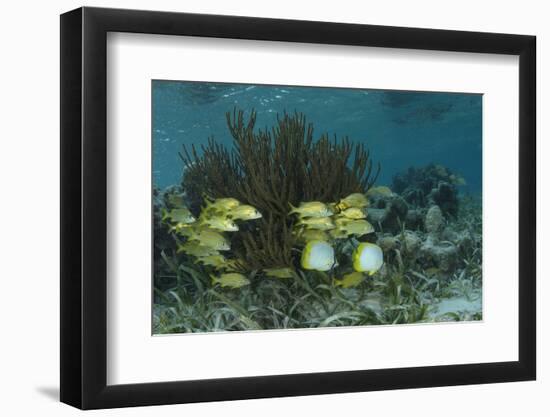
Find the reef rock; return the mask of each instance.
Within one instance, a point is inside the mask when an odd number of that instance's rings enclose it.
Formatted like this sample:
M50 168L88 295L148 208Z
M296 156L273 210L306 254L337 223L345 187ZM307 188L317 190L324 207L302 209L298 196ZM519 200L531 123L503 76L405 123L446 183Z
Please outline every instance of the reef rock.
M412 208L424 208L434 205L438 205L445 216L451 216L456 217L458 210L458 192L457 185L464 185L465 182L463 178L453 173L447 168L441 165L432 164L419 168L411 167L407 171L396 174L393 178L391 187L393 191L400 194Z
M434 236L429 236L421 246L420 251L422 262L425 263L425 267L435 266L444 272L451 272L456 269L458 261L458 249L456 245L447 241L443 241L439 242Z
M408 205L404 199L398 195L393 194L389 196L381 196L374 198L371 202L371 207L368 208L368 219L371 224L380 231L396 233L401 230L402 226L406 221L408 209Z
M444 221L443 214L441 210L438 205L433 205L427 212L425 218L425 227L426 231L430 234L435 234L439 232L442 228Z
M446 228L442 234L442 239L451 241L455 243L458 248L460 253L465 255L472 252L474 249L475 244L474 240L472 236L468 231L464 231L458 232L449 231L448 232Z
M391 236L383 236L378 239L377 244L381 247L384 252L387 252L395 249L398 248L399 244L399 240L395 237Z
M425 215L424 214L425 210L417 209L409 209L406 216L405 223L407 228L412 230L421 229L423 228Z
M414 232L408 230L404 232L402 240L402 251L410 257L416 258L417 255L422 242L420 237Z
M458 212L458 198L456 189L453 185L442 181L438 183L437 187L433 188L428 197L428 202L436 204L440 207L442 211L455 217L457 216Z
M446 241L450 241L456 243L459 238L459 234L450 227L445 227L441 233L440 234L440 239Z
M370 208L370 206L367 210L368 215L367 216L368 221L374 226L376 230L380 230L381 229L381 225L384 219L386 214L384 209Z

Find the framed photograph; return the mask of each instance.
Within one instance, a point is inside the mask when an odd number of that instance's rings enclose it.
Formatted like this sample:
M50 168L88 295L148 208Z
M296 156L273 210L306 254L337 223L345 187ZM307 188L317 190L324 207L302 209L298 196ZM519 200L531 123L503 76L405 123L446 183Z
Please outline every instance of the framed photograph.
M85 409L534 380L536 375L535 234L535 37L530 36L226 16L91 8L84 7L61 15L61 401Z

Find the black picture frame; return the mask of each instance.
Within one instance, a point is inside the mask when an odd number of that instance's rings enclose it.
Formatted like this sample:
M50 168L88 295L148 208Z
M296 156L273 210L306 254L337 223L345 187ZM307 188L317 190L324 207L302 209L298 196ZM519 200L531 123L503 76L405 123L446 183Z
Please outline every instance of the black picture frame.
M84 7L61 15L61 366L61 401L82 409L89 409L290 396L534 380L536 376L536 130L536 38L532 36L304 21L162 12L94 8ZM312 43L515 55L519 56L519 268L519 361L506 362L266 376L107 386L106 242L107 236L107 182L106 41L108 32L121 32Z

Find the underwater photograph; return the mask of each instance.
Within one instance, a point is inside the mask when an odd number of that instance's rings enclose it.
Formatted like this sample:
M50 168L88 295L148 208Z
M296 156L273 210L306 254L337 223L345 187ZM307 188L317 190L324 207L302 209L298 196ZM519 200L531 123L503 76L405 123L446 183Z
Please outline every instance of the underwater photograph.
M290 329L477 321L482 320L482 94L343 88L152 80L152 94L153 334Z

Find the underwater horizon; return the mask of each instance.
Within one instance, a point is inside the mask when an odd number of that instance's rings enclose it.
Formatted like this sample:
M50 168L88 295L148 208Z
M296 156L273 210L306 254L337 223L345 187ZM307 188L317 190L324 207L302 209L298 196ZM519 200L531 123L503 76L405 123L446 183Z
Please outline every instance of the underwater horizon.
M153 203L154 207L154 277L153 334L192 332L420 323L482 320L482 94L152 80Z

